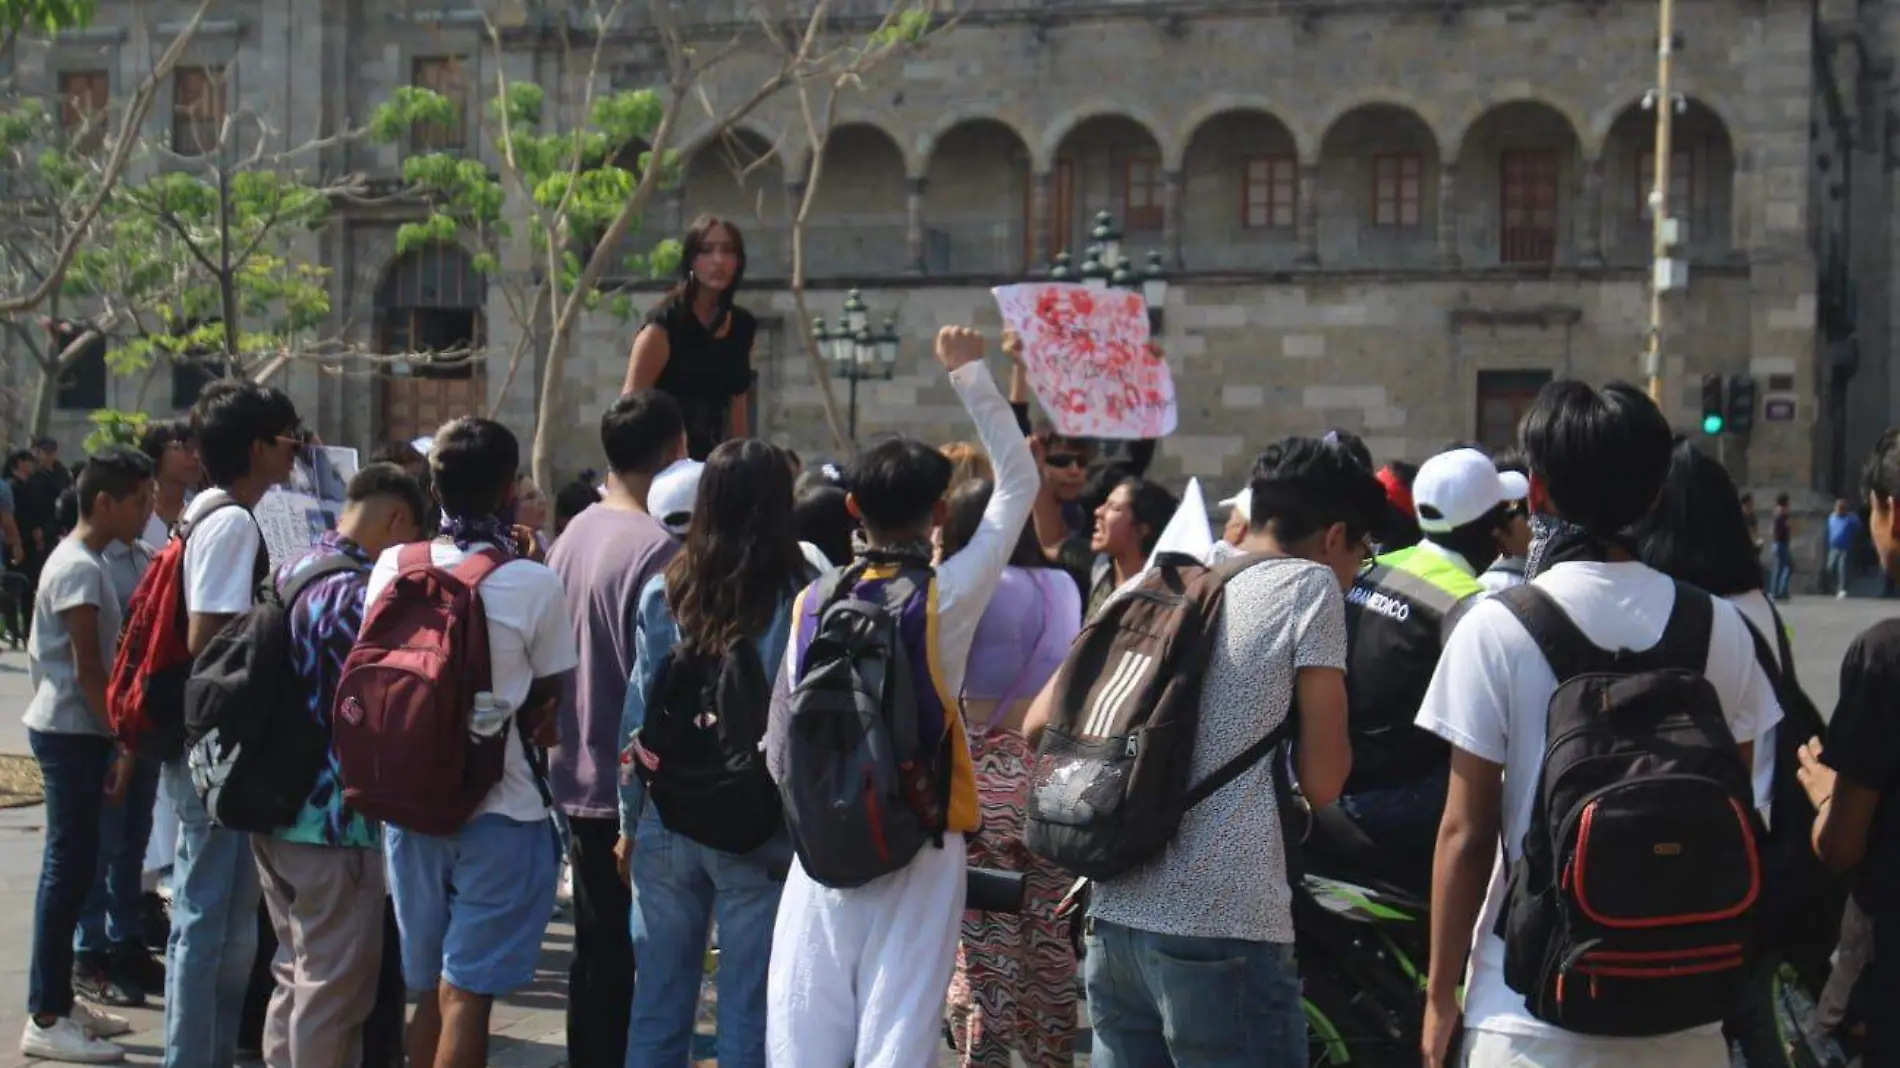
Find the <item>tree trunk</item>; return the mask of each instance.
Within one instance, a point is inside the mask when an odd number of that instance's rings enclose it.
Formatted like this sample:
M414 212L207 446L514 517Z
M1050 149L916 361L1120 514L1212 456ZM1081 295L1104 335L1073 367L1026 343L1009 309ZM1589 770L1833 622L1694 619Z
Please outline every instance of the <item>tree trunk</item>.
M59 365L56 360L50 366L45 363L38 363L38 374L32 396L32 406L29 414L30 440L36 440L47 433L60 371Z
M561 391L555 385L560 382L559 371L564 365L571 336L569 331L555 330L550 338L546 352L546 365L537 394L535 427L531 451L531 473L536 484L551 500L554 490L553 478L552 435L551 431Z

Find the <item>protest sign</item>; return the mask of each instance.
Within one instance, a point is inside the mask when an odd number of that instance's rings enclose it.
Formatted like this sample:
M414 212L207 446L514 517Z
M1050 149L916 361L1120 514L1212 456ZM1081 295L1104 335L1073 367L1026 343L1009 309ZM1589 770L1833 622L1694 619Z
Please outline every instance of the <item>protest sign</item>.
M1022 337L1024 366L1031 386L1057 430L1063 436L1137 440L1163 437L1175 430L1178 418L1175 391L1167 365L1150 348L1146 303L1138 293L1066 283L1026 283L993 289L1006 326Z
M334 529L346 498L347 486L358 470L358 456L354 449L324 446L307 448L300 454L290 480L268 491L253 510L274 569L307 550L324 531Z

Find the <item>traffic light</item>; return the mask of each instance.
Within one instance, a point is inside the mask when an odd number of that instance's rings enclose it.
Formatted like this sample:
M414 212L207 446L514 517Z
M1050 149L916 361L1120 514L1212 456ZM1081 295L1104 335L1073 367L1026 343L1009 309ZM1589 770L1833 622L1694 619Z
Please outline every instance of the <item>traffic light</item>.
M1735 374L1729 378L1726 414L1727 418L1727 429L1733 434L1747 434L1752 430L1757 402L1757 383L1753 376L1746 374Z
M1726 414L1724 401L1723 378L1719 375L1704 375L1701 382L1702 414L1701 426L1704 433L1711 436L1722 434L1726 424Z

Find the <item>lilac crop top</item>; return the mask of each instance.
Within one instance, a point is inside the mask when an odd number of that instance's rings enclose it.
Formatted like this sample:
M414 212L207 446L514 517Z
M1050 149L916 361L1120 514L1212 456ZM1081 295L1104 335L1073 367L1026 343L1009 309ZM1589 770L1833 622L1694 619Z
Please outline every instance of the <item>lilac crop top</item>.
M1076 586L1066 573L1055 569L1009 567L1003 571L995 592L978 625L968 659L963 697L973 700L1017 700L1034 696L1060 666L1081 628L1082 607Z

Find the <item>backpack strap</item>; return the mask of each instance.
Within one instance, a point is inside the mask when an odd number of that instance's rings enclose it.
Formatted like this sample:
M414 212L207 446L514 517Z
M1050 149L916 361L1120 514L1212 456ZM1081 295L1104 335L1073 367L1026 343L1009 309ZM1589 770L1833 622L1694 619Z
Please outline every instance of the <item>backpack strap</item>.
M221 500L217 501L200 514L189 520L182 519L173 527L173 537L185 542L197 525L218 512L231 507L242 507L236 499L224 492Z
M450 573L472 589L478 587L489 575L510 561L496 548L486 548L481 551L469 554L456 564ZM425 551L429 546L424 542Z
M1635 655L1653 669L1678 668L1701 674L1705 673L1712 632L1714 612L1712 596L1695 587L1677 581L1675 585L1675 599L1661 638L1651 649Z
M1184 800L1184 811L1191 809L1237 779L1242 774L1276 751L1292 735L1297 715L1297 703L1290 703L1285 719L1264 737L1233 758L1188 791Z
M306 590L323 579L344 572L363 573L366 569L355 558L343 553L335 553L304 568L278 592L279 601L286 608L294 605Z
M1549 594L1533 584L1526 584L1493 595L1493 599L1508 609L1529 634L1541 651L1560 685L1580 675L1609 669L1615 662L1615 656L1589 640Z

